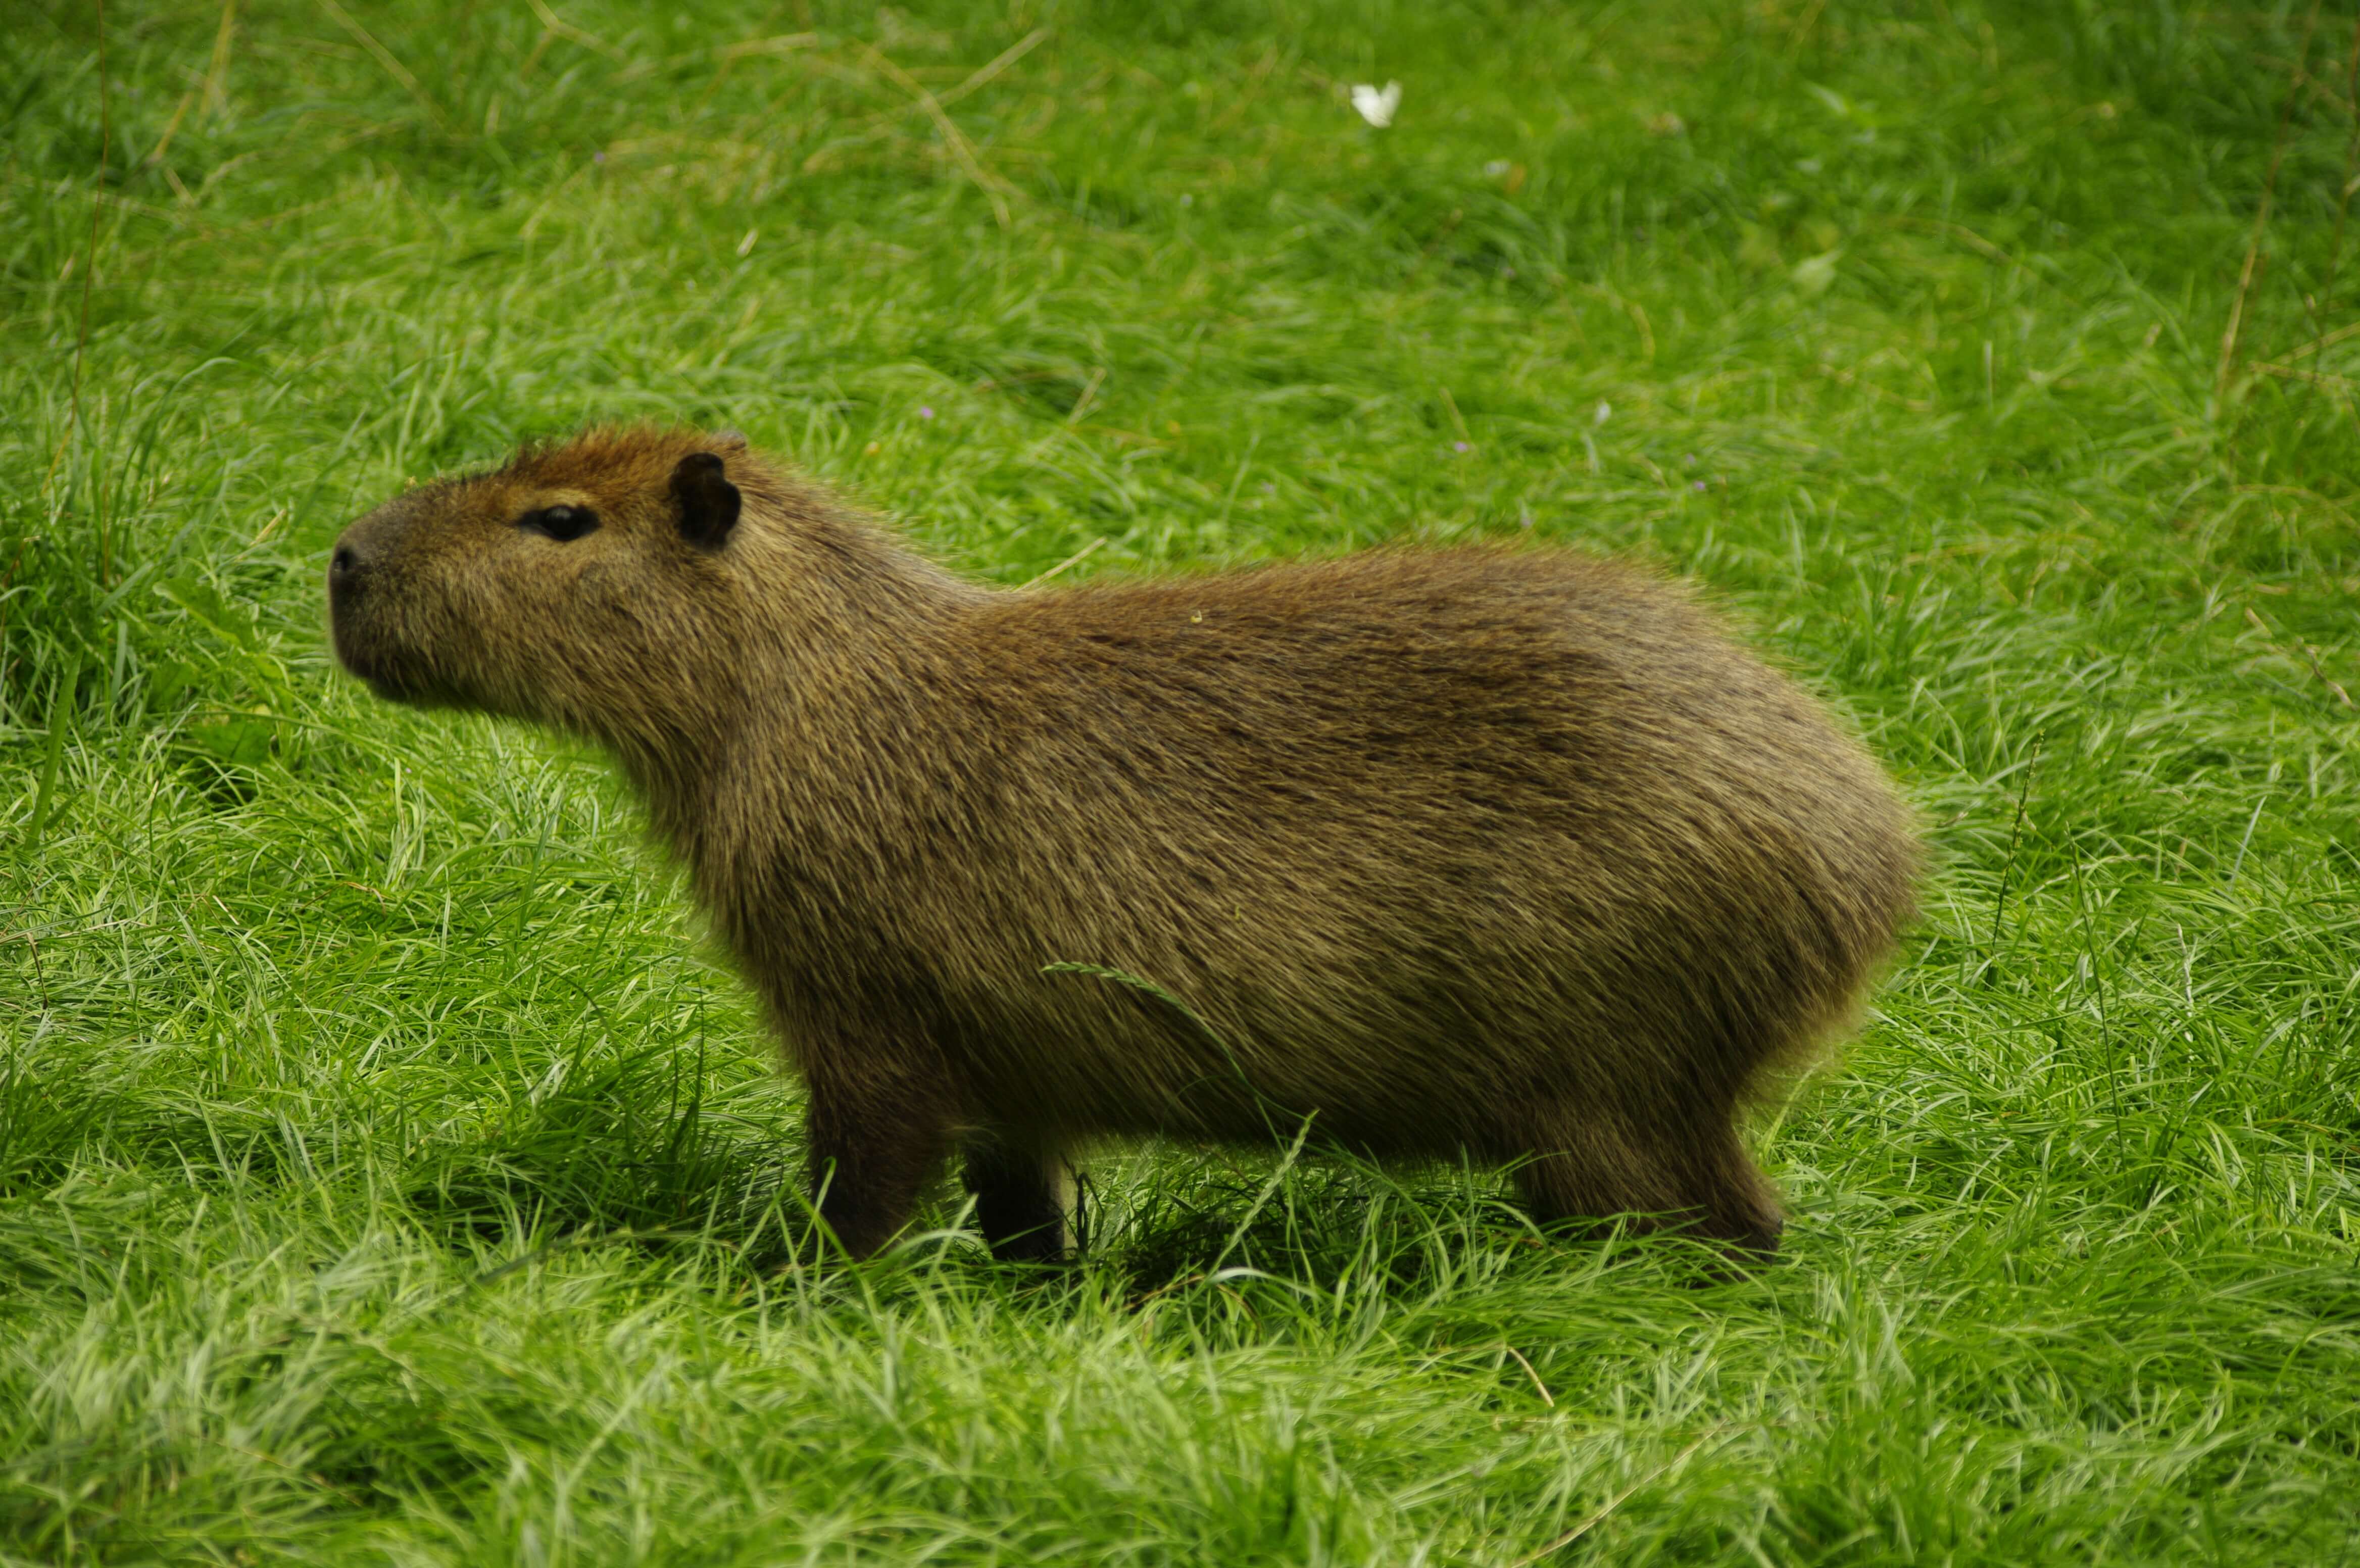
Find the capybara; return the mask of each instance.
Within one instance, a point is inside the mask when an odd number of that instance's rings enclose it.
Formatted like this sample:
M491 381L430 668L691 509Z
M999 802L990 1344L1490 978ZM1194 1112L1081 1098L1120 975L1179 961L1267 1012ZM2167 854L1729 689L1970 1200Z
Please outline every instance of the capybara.
M1461 1157L1508 1164L1534 1216L1681 1227L1746 1254L1775 1250L1781 1211L1737 1131L1750 1094L1851 1022L1914 906L1914 821L1882 771L1802 689L1744 650L1682 589L1646 571L1563 548L1399 548L1236 571L1010 590L964 581L735 436L625 427L522 450L502 467L410 489L348 527L333 549L328 588L341 661L387 698L530 718L604 743L637 788L807 1085L810 1177L819 1216L856 1257L888 1244L954 1146L996 1254L1054 1258L1069 1245L1067 1154L1101 1136L1263 1142L1302 1135L1376 1157Z

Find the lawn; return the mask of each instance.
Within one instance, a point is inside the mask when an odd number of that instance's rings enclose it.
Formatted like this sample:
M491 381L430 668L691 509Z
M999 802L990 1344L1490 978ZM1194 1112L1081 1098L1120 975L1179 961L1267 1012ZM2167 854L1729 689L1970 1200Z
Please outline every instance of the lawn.
M2360 235L2346 236L2360 35L2344 7L2041 0L1699 0L1685 5L1277 0L633 5L616 0L5 0L0 22L0 1563L2320 1563L2360 1562ZM1091 1159L1092 1245L1068 1272L992 1265L946 1186L899 1252L857 1269L797 1264L798 1100L628 798L597 757L533 732L377 704L325 652L320 578L335 531L403 483L616 417L738 426L989 582L1192 569L1392 541L1537 537L1644 558L1692 579L1863 733L1922 808L1937 860L1925 908L1863 1035L1754 1135L1794 1212L1783 1260L1755 1277L1702 1285L1682 1245L1540 1241L1487 1169L1385 1169L1230 1151L1112 1147ZM1351 84L1403 84L1390 127L1353 112Z

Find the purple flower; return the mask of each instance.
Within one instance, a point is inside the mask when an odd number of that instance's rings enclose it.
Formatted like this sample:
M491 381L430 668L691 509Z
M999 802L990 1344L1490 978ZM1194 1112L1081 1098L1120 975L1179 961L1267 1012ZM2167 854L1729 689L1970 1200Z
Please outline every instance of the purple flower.
M603 163L606 159L606 153L602 149L594 152L594 163Z
M930 406L921 405L917 410L918 416L924 420L932 420L934 416L934 411Z
M1453 442L1453 450L1457 453L1463 454L1471 450L1469 443L1463 440Z
M1706 480L1699 479L1693 481L1692 488L1698 491L1702 491L1708 488Z

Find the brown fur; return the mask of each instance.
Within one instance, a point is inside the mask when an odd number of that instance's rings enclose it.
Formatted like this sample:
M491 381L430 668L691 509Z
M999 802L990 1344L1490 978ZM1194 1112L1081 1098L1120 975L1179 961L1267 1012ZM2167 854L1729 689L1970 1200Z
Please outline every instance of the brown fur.
M619 429L521 454L504 468L407 493L352 525L331 574L338 653L386 696L535 719L604 741L637 784L808 1084L812 1174L822 1214L856 1255L889 1241L945 1153L963 1144L983 1226L1004 1255L1060 1251L1065 1153L1101 1135L1262 1141L1299 1130L1379 1156L1456 1156L1510 1163L1533 1210L1546 1219L1636 1214L1755 1250L1775 1246L1779 1208L1736 1132L1747 1091L1848 1022L1912 909L1918 852L1908 815L1877 766L1799 688L1738 647L1681 590L1645 573L1567 550L1391 551L1218 575L1006 592L961 582L732 438ZM744 515L717 546L683 537L695 504L670 487L693 453L719 456ZM600 528L567 543L518 526L520 516L559 503L590 507Z

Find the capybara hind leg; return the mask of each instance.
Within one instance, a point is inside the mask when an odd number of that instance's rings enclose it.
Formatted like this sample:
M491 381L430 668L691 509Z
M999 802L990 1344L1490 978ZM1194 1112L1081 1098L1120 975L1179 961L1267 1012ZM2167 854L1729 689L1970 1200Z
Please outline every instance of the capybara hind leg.
M1601 1234L1617 1222L1633 1233L1676 1231L1723 1243L1733 1252L1765 1259L1776 1252L1783 1220L1774 1192L1726 1124L1712 1129L1707 1117L1650 1132L1594 1118L1568 1116L1529 1146L1533 1153L1515 1174L1533 1217L1545 1223L1568 1224L1588 1221L1590 1234Z
M1655 1217L1679 1202L1672 1175L1654 1166L1643 1146L1590 1119L1568 1116L1546 1120L1524 1146L1524 1157L1513 1170L1514 1179L1531 1216L1542 1224L1586 1235L1603 1235L1624 1215L1633 1229L1654 1229L1660 1222Z
M1703 1216L1692 1226L1695 1233L1725 1243L1732 1254L1765 1262L1777 1254L1784 1227L1783 1212L1775 1190L1744 1150L1733 1129L1725 1129L1698 1161L1696 1205Z
M1773 1187L1747 1155L1732 1126L1705 1112L1692 1120L1666 1124L1647 1156L1649 1163L1666 1175L1673 1196L1659 1211L1635 1221L1633 1229L1667 1231L1722 1245L1733 1266L1766 1261L1776 1255L1784 1221Z
M977 1221L995 1257L1003 1261L1056 1262L1067 1257L1075 1244L1076 1186L1073 1171L1061 1154L978 1134L964 1146L965 1181L975 1200Z

